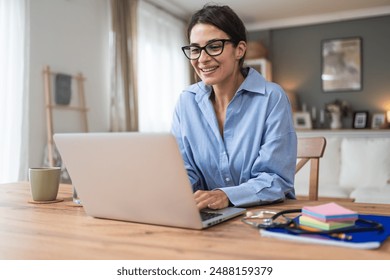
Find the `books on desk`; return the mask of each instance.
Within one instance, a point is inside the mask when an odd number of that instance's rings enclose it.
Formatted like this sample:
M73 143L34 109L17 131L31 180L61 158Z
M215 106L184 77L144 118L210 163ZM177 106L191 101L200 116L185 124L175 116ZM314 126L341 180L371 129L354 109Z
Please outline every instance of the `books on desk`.
M372 249L379 248L384 241L390 236L390 216L370 215L361 215L356 213L352 213L347 209L342 209L333 205L321 205L317 207L306 207L302 208L302 214L294 219L295 223L301 227L313 231L338 229L345 228L344 238L340 238L340 234L334 235L323 233L296 234L283 227L279 228L274 228L260 229L261 236L270 237L286 240L317 244L329 245L361 249ZM367 221L383 225L383 230L379 230L351 232L353 230L367 227ZM318 210L322 213L321 219L317 219L312 217L319 217ZM335 209L343 211L341 212L333 212ZM311 215L306 216L308 210ZM329 211L329 207L334 209Z

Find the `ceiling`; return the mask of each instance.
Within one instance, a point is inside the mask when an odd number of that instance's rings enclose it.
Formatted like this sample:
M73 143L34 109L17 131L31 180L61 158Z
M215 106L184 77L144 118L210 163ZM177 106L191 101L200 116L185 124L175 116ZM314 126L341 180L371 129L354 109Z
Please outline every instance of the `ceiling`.
M385 15L390 15L390 0L297 0L228 0L220 1L216 0L211 3L229 5L239 15L244 22L248 30L258 30L287 27L344 20ZM175 16L187 21L191 14L198 10L205 4L211 2L210 0L145 0L168 11Z

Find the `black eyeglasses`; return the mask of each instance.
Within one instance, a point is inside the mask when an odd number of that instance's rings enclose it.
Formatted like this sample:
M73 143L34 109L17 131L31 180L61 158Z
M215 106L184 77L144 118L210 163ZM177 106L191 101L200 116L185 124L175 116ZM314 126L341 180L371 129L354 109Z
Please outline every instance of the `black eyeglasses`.
M203 47L191 45L189 46L184 46L183 45L182 50L186 57L191 60L195 60L199 58L203 49L205 52L210 56L217 56L223 53L225 43L228 42L232 42L232 40L228 39L219 39L217 40L213 40L211 41Z

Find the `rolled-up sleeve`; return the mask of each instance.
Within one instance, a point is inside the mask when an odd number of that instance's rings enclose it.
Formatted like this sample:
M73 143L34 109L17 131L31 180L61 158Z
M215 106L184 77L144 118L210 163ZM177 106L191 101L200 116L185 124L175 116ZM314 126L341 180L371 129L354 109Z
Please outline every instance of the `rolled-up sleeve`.
M294 177L296 157L296 134L291 132L272 140L262 145L257 158L252 167L251 174L251 178L247 181L239 185L222 189L227 195L232 204L236 206L250 206L270 203L283 200L286 198L295 198L294 189Z

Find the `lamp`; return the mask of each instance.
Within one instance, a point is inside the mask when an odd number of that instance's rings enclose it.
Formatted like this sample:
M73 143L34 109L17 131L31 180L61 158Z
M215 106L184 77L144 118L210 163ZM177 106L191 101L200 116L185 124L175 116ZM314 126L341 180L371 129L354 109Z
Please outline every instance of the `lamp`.
M263 42L252 41L248 41L247 44L246 59L247 59L266 58L268 54L268 51L262 43Z
M386 120L384 124L383 123L382 128L390 128L390 110L387 111L385 117L386 115Z
M291 91L285 91L290 102L292 110L292 112L296 112L298 109L298 102L297 97L295 93Z

